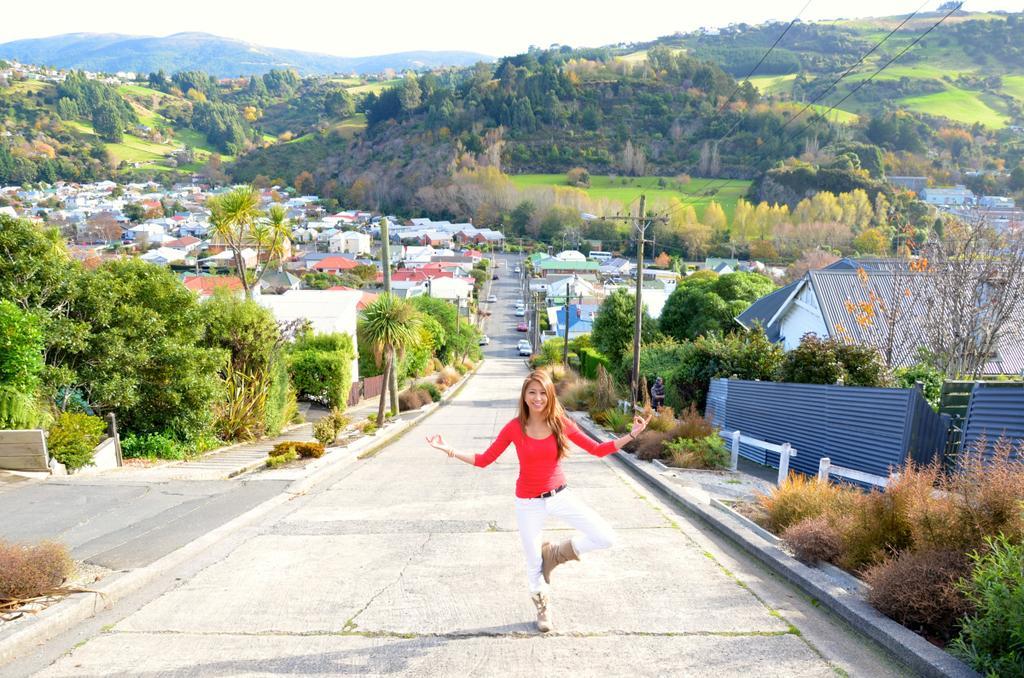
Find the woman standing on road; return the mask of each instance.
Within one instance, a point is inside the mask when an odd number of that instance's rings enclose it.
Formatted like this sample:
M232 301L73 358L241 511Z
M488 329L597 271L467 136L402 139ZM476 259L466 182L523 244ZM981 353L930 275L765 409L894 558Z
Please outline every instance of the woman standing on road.
M520 473L516 483L516 517L525 556L530 591L537 610L537 627L543 633L552 629L548 586L552 569L591 550L612 547L615 536L610 526L569 490L559 462L567 456L569 439L590 454L601 457L615 452L642 432L649 420L636 415L630 434L600 445L582 433L573 421L566 416L556 396L554 385L546 372L537 369L527 377L522 386L517 416L505 425L494 442L481 454L461 453L445 443L441 435L427 436L427 443L451 457L482 468L494 462L511 444L515 444L520 466ZM540 541L545 519L550 515L561 519L583 533L557 544Z

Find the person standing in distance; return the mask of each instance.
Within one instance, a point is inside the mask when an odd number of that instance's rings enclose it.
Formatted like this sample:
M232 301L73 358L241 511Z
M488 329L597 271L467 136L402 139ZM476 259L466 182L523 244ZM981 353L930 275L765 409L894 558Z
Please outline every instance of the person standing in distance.
M438 434L426 437L428 444L453 458L478 467L485 467L494 462L511 444L515 446L520 466L515 495L515 512L525 557L529 589L537 611L538 631L547 632L552 629L549 588L551 572L557 566L592 550L612 547L615 536L610 526L576 496L567 486L560 461L567 456L570 440L590 454L601 457L617 451L644 431L650 418L635 416L630 433L617 439L598 444L580 431L575 422L566 416L556 396L554 385L546 372L537 369L529 374L522 385L517 417L505 424L494 442L480 455L455 450ZM541 543L542 530L547 516L556 516L581 532L559 544Z

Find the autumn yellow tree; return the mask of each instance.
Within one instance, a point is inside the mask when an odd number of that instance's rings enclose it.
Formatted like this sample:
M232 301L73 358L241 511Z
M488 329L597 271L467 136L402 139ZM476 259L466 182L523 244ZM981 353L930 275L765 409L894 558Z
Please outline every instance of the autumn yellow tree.
M886 253L889 249L889 240L881 230L877 228L869 228L864 230L854 238L853 245L857 251L863 254L873 254L878 255Z
M727 226L727 218L723 208L717 201L712 200L705 209L701 220L703 224L707 226L713 234L717 235L724 232Z

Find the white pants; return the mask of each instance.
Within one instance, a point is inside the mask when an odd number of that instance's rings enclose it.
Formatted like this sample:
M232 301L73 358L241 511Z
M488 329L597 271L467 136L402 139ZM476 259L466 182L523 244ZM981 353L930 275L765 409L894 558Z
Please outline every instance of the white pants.
M524 551L530 593L546 591L547 585L543 578L542 571L541 538L545 520L550 515L560 519L583 533L572 536L572 542L577 554L581 555L589 551L612 547L615 542L615 533L605 521L575 496L569 487L550 497L529 499L515 498L516 517Z

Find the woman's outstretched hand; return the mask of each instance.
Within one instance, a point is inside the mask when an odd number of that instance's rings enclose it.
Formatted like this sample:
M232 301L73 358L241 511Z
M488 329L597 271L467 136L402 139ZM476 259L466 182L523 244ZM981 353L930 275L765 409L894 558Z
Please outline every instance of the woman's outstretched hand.
M443 437L439 434L434 434L436 435L426 437L426 442L432 447L445 453L450 457L452 456L453 448L445 443Z
M630 434L634 439L645 430L650 420L654 416L651 413L646 419L639 415L634 416L632 428Z

